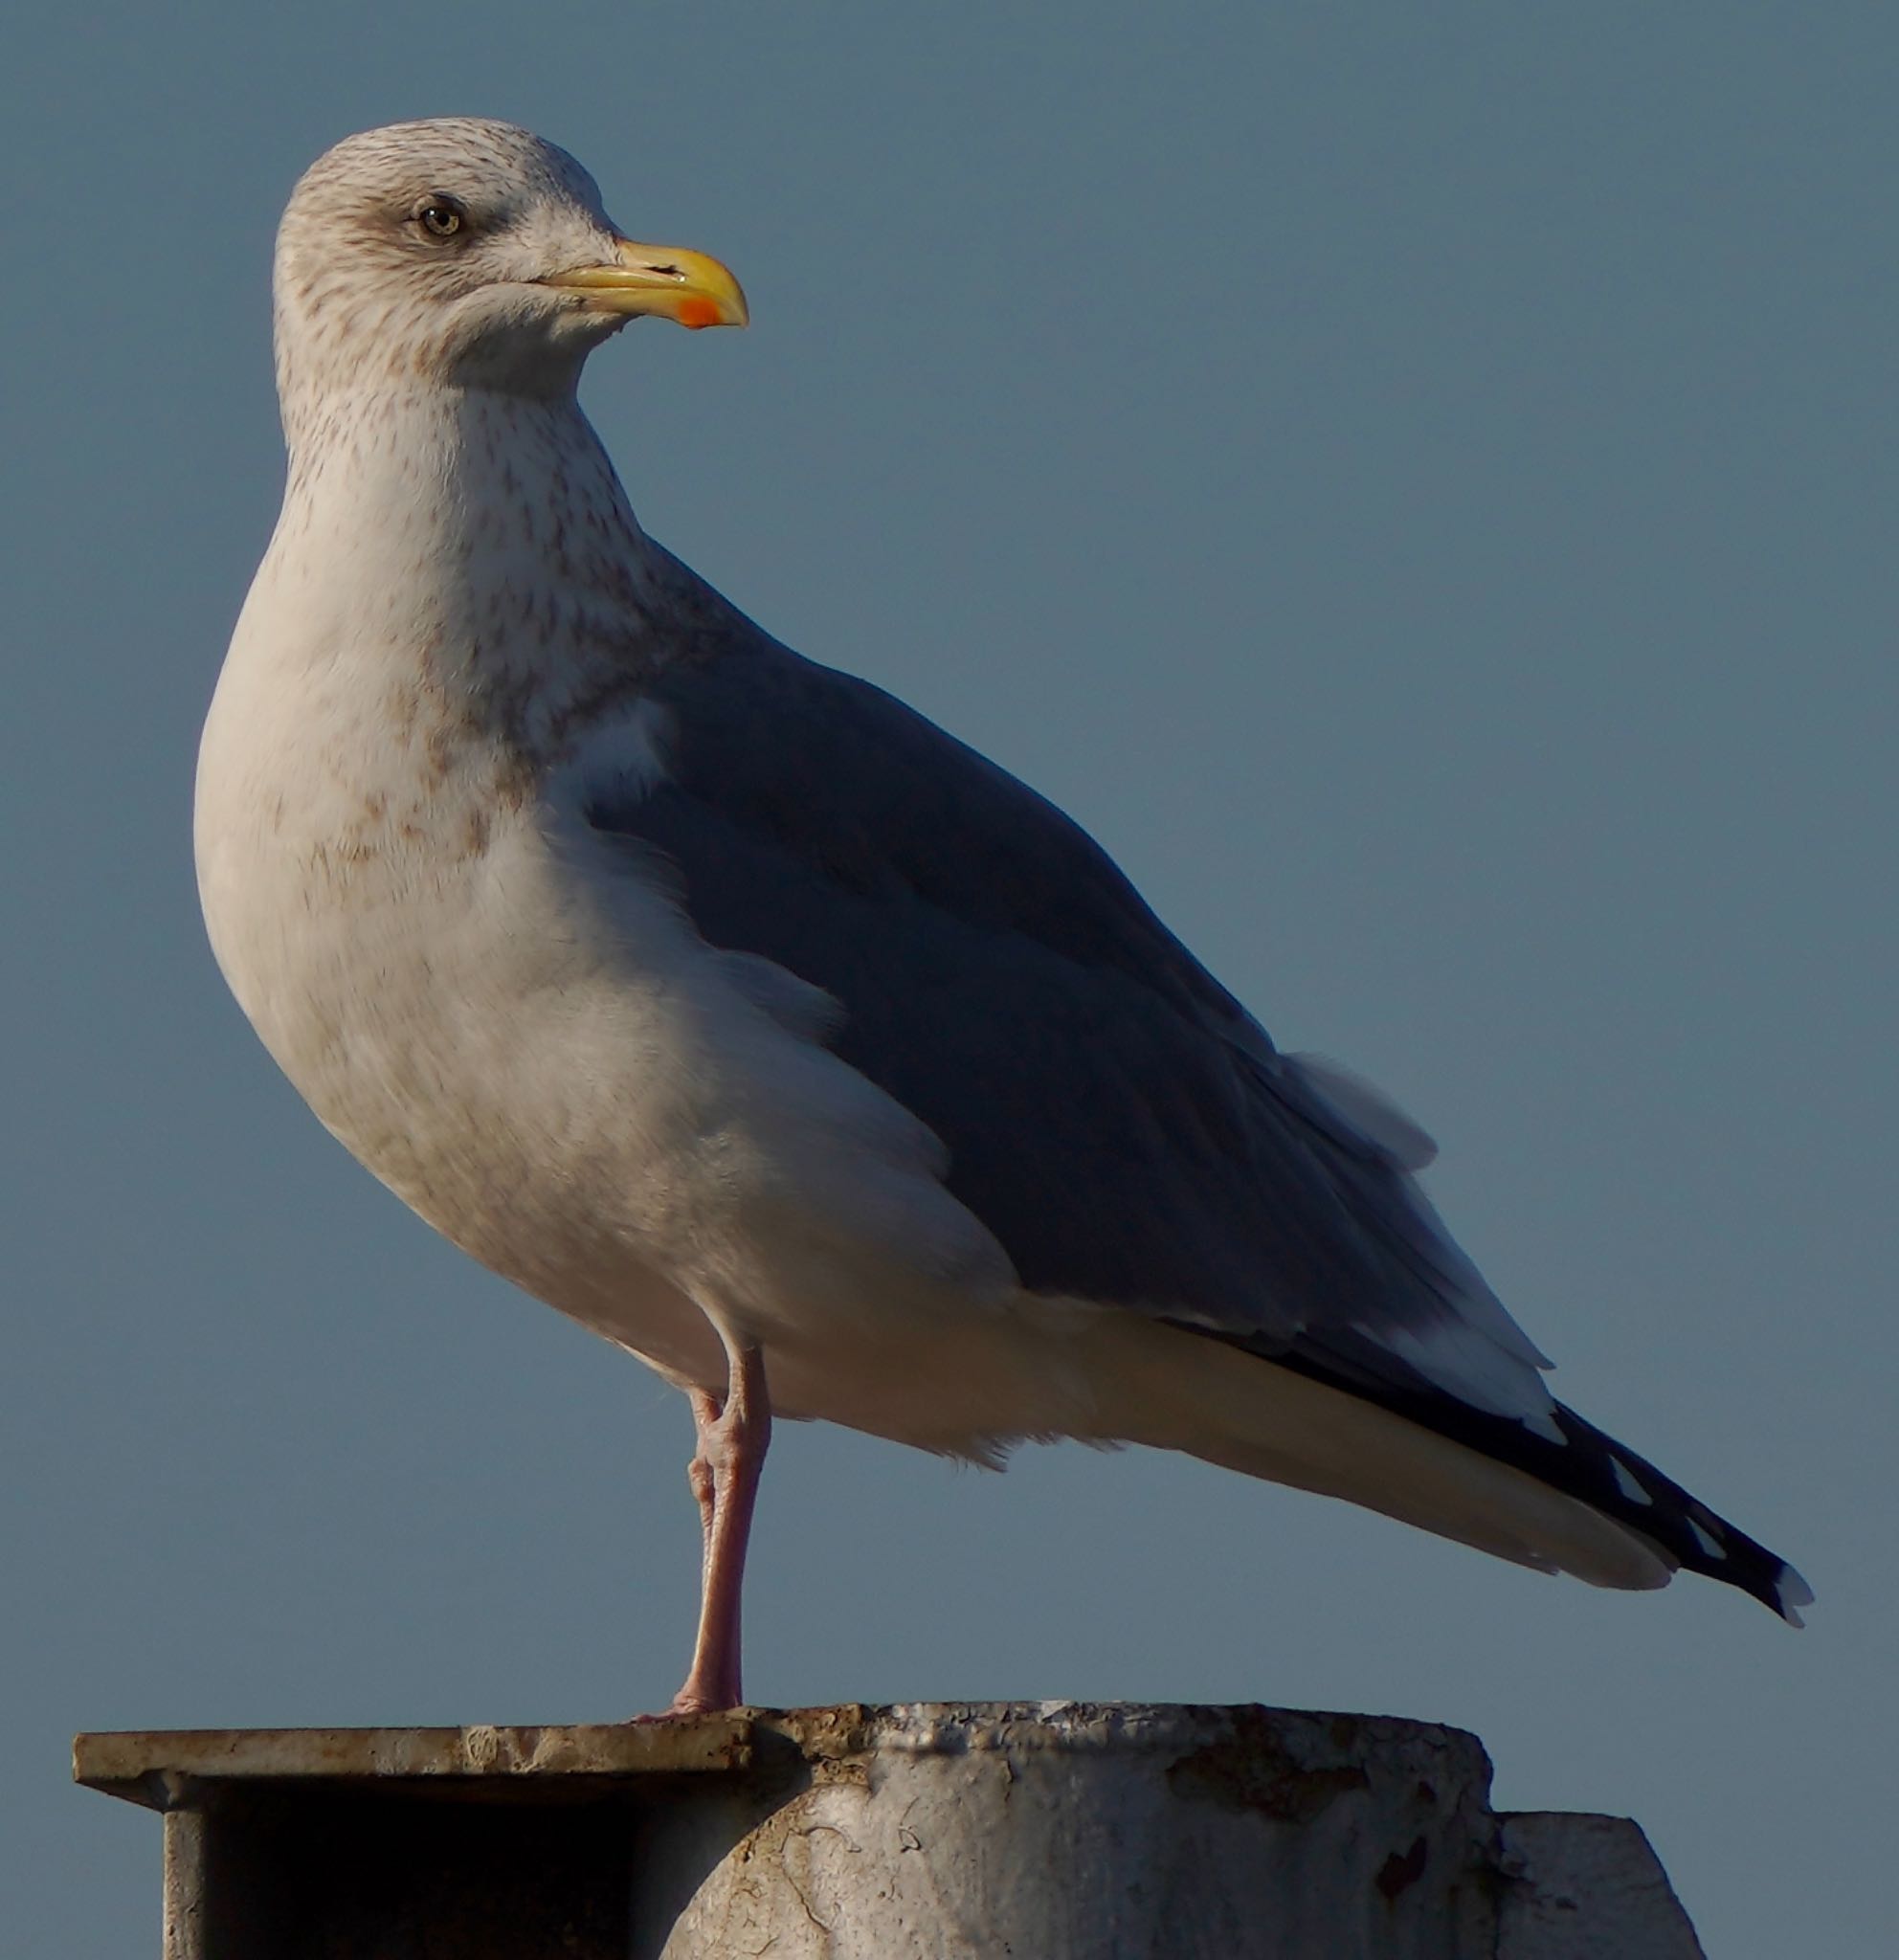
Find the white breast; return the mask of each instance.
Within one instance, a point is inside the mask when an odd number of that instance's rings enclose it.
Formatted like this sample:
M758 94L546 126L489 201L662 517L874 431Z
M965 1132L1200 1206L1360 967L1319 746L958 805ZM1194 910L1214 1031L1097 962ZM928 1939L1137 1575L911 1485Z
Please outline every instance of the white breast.
M285 599L296 584L267 561L235 639L204 735L197 789L197 852L204 913L220 968L267 1047L324 1124L366 1166L440 1231L496 1270L683 1380L721 1383L724 1359L693 1301L712 1299L778 1353L790 1409L819 1402L840 1357L942 1340L969 1310L986 1314L1012 1292L1007 1259L940 1183L941 1152L929 1132L821 1045L819 1017L789 1011L785 990L752 962L707 948L639 867L540 790L525 795L518 758L399 703L386 653Z

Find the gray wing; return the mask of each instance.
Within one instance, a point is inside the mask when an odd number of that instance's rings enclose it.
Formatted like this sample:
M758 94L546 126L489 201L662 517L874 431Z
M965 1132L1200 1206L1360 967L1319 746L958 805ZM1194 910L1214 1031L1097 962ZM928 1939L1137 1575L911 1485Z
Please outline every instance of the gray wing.
M587 822L667 859L688 917L708 945L767 958L833 995L845 1011L832 1042L838 1055L924 1121L949 1148L948 1186L1007 1250L1024 1285L1179 1321L1263 1354L1304 1360L1328 1378L1429 1395L1446 1390L1476 1409L1548 1423L1539 1357L1448 1236L1405 1169L1405 1128L1380 1125L1329 1076L1280 1054L1263 1032L1168 931L1100 847L1050 803L882 691L760 638L674 668L650 690L667 726L664 780L648 789L607 778L584 791Z

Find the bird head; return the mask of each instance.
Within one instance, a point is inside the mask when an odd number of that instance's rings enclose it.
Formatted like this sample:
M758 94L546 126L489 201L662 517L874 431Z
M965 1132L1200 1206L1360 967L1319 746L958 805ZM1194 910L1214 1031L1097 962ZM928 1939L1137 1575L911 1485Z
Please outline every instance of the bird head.
M523 129L499 122L456 118L393 124L346 138L312 165L296 187L278 234L275 288L279 381L285 391L436 383L542 396L570 391L588 350L633 319L656 315L690 327L746 324L748 310L739 285L722 263L694 251L635 243L607 219L593 178L568 153Z

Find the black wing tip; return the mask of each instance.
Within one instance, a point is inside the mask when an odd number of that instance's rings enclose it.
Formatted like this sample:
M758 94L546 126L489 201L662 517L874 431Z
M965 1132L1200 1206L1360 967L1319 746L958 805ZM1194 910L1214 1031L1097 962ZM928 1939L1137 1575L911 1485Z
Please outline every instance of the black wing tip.
M1731 1586L1754 1597L1793 1627L1804 1626L1799 1609L1814 1602L1813 1591L1795 1568L1714 1511L1638 1454L1559 1403L1554 1412L1567 1445L1577 1454L1567 1488L1598 1510L1652 1542L1681 1568Z
M1735 1526L1642 1457L1560 1402L1550 1405L1550 1435L1515 1417L1480 1411L1420 1379L1411 1389L1340 1368L1334 1360L1177 1318L1174 1325L1222 1342L1376 1405L1467 1448L1508 1465L1578 1501L1651 1546L1667 1567L1686 1570L1734 1588L1760 1601L1794 1628L1805 1625L1799 1610L1813 1603L1813 1590L1789 1563Z

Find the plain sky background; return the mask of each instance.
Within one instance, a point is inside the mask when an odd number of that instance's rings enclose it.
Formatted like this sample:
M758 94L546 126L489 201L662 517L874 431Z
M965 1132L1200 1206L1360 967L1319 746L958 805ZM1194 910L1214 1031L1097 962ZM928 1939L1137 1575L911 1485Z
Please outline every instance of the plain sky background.
M103 1960L155 1950L158 1822L65 1783L75 1728L609 1719L663 1703L684 1665L696 1574L684 1404L633 1363L480 1272L402 1212L308 1118L225 997L198 927L188 838L195 733L281 482L267 339L271 232L300 168L346 131L419 113L503 115L574 150L632 234L720 253L752 298L748 335L637 329L596 355L584 393L648 526L793 646L890 686L1070 808L1285 1044L1342 1056L1439 1135L1433 1194L1558 1370L1558 1392L1802 1567L1821 1596L1804 1636L1711 1583L1626 1597L1522 1572L1364 1514L1155 1455L1033 1450L995 1479L835 1431L780 1430L751 1570L748 1688L760 1702L1062 1696L1265 1703L1431 1717L1474 1728L1495 1757L1499 1804L1631 1813L1648 1829L1716 1960L1893 1952L1894 1550L1894 501L1899 11L1882 4L980 5L119 5L21 11L5 31L4 582L6 619L5 1234L1 1856L9 1954Z

